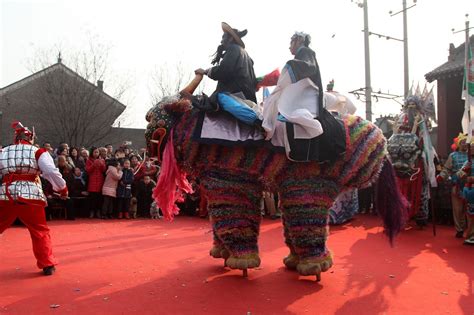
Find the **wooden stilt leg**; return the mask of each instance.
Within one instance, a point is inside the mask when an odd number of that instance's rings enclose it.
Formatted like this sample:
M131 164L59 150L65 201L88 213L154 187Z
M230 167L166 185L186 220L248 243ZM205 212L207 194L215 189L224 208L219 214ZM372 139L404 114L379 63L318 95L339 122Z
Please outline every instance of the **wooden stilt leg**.
M242 272L243 272L243 276L244 278L248 278L248 270L247 269L243 269Z
M321 281L321 273L317 273L319 274L316 274L316 281L319 282Z

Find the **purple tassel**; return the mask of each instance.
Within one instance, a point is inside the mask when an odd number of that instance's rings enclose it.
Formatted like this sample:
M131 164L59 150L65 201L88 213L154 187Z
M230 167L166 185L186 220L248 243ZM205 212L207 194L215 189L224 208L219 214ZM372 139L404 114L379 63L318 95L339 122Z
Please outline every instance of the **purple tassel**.
M380 216L381 216L384 223L384 232L389 238L390 243L393 247L393 241L395 237L402 229L406 221L409 207L409 203L400 191L397 184L395 172L390 161L385 159L384 163L375 188L376 192L375 207Z

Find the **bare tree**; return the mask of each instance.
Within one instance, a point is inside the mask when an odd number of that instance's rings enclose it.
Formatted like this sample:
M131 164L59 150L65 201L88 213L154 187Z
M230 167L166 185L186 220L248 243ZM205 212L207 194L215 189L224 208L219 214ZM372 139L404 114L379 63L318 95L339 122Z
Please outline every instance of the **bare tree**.
M163 97L176 94L180 91L191 81L194 76L194 72L189 70L182 62L178 62L175 64L168 64L166 63L156 68L154 72L151 75L152 86L151 91L151 100L153 105L158 103ZM201 93L205 88L205 81L202 81L196 92L197 94Z
M105 78L112 78L107 63L110 47L101 44L91 37L87 49L66 54L60 50L58 54L58 63L47 67L47 57L52 54L39 53L31 64L31 70L36 72L38 68L43 69L41 77L34 82L35 87L28 89L27 99L34 114L35 120L42 128L38 130L45 140L51 141L53 139L67 142L73 145L86 147L96 144L103 139L110 133L115 120L126 108L120 101L130 84L110 81L106 83L115 87L111 95L104 92L103 87ZM63 57L66 61L68 66L62 61Z

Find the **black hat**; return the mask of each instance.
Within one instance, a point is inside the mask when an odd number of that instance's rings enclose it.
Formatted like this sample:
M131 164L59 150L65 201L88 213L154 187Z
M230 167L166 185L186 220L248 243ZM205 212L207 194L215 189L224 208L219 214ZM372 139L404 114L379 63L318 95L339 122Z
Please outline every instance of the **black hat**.
M229 34L233 38L235 42L243 48L245 48L245 45L241 39L243 37L247 34L247 30L240 31L236 29L231 28L231 26L224 22L222 22L221 25L222 25L222 29L224 32Z

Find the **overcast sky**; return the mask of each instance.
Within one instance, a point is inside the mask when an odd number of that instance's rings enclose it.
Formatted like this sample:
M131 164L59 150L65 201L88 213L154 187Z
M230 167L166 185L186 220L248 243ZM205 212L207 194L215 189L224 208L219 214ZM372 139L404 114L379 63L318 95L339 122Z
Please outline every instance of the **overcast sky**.
M222 34L220 23L224 20L234 28L248 29L248 35L243 39L254 62L257 77L282 66L291 56L288 49L291 35L296 31L308 32L313 38L311 46L316 52L322 75L323 85L335 78L335 90L345 93L364 86L363 10L349 0L319 0L290 2L245 0L228 2L220 1L139 1L88 1L40 1L0 0L0 59L0 88L32 74L27 65L38 50L47 50L56 47L79 51L85 46L91 34L111 47L108 63L114 76L104 78L106 92L111 91L117 78L128 80L131 85L123 101L127 108L127 127L145 127L144 115L152 104L150 95L154 89L151 76L155 69L165 64L172 66L181 62L186 72L210 66L210 56L219 44ZM447 60L449 43L461 44L465 38L463 33L453 34L451 29L464 29L465 14L469 13L474 27L474 0L417 0L417 5L408 11L408 25L410 80L425 85L424 75ZM375 91L403 95L403 46L401 42L370 36L372 86ZM398 38L403 38L402 14L390 18L389 11L401 11L402 0L368 1L369 15L369 30ZM384 113L399 112L399 105L392 101L378 103L373 101L374 118ZM364 104L357 103L360 115L365 116ZM205 82L206 92L212 92L213 83ZM51 64L56 61L57 55L51 55ZM63 62L68 65L67 50ZM408 7L414 2L407 0Z

